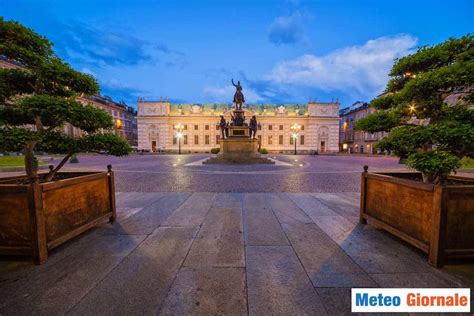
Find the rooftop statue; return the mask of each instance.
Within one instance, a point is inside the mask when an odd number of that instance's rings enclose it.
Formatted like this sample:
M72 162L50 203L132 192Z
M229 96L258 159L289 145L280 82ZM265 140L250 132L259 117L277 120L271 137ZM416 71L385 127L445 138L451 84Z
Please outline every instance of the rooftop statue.
M232 84L235 88L236 86L236 91L234 95L233 102L234 102L237 109L240 110L242 109L242 106L245 101L244 96L242 92L243 89L240 83L240 81L237 82L237 86L234 82L232 78Z

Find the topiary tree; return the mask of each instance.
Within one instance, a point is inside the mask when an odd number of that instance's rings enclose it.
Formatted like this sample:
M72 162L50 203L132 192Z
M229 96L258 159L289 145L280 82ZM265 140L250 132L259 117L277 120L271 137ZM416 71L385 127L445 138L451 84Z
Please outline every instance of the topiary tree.
M80 95L93 95L99 92L98 84L92 76L75 71L72 67L56 56L52 49L52 43L40 35L16 22L6 21L0 17L0 55L18 63L18 68L0 69L0 151L22 151L25 156L25 170L30 181L38 181L38 169L35 151L40 151L65 155L64 159L46 175L45 180L50 181L73 154L81 152L103 152L117 156L129 154L130 148L126 141L108 131L113 127L112 117L104 111L91 105L83 105L75 99ZM84 131L83 135L74 137L65 133L63 128L67 123Z
M438 45L421 48L415 53L396 60L389 74L390 78L384 94L371 101L371 106L379 111L357 121L355 128L369 132L387 131L389 135L377 144L378 149L389 150L402 158L407 158L406 164L423 173L424 182L433 182L444 181L448 175L460 167L460 158L474 155L474 38L469 34L458 39L450 39Z

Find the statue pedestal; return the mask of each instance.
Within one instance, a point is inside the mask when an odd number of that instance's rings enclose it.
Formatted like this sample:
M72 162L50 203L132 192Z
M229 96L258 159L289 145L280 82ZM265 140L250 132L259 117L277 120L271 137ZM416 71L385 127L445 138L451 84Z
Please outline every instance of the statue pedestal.
M250 131L249 127L245 126L230 126L229 129L229 138L238 137L246 137L250 138Z
M258 150L259 144L257 139L250 139L250 129L246 126L229 126L229 138L220 140L220 151L217 157L211 158L204 162L204 164L275 164L272 160L262 157Z

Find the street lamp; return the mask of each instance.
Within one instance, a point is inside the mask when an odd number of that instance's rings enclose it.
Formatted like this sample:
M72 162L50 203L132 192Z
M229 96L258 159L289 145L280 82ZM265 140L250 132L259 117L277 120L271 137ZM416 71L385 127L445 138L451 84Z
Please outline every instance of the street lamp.
M297 153L297 148L296 150L297 143L298 133L301 129L301 126L299 124L295 123L290 127L290 128L292 132L292 136L294 143L294 155L298 154Z
M178 144L179 148L178 154L181 154L181 140L183 137L183 132L182 132L184 129L184 125L180 123L176 124L174 127L175 131L176 129L176 133L175 135L178 140Z

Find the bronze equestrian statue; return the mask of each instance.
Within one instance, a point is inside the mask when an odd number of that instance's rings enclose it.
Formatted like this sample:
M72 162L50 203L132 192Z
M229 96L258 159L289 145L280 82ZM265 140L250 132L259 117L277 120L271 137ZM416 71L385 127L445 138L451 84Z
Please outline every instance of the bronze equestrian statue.
M240 83L240 81L238 81L237 86L234 82L232 78L232 84L235 88L236 86L236 91L234 95L233 102L235 103L236 109L241 110L242 108L242 106L245 101L244 96L242 92L242 87Z

